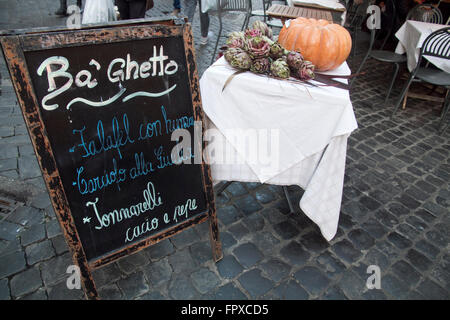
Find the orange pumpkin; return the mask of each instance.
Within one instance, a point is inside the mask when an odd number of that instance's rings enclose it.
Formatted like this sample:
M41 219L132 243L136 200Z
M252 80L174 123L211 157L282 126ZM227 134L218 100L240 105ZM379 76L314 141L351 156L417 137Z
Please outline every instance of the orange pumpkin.
M285 24L279 34L278 41L282 46L288 50L295 50L301 52L304 58L312 62L315 66L316 70L321 71L325 71L334 69L341 65L346 60L350 53L352 45L352 40L348 31L340 25L331 23L325 20L310 19L299 17Z

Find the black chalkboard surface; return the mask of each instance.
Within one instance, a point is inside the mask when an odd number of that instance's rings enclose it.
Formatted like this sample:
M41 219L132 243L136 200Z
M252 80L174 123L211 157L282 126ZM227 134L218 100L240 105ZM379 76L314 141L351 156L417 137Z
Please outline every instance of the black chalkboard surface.
M22 109L54 206L75 260L85 273L85 285L90 287L91 297L97 296L92 282L89 269L103 265L168 237L209 218L214 260L220 259L221 253L209 167L198 159L199 144L195 146L194 132L202 127L202 115L190 25L164 26L141 22L134 25L116 26L66 32L29 33L4 37L1 40ZM190 134L189 148L179 149L181 140L172 139L172 135L177 129Z

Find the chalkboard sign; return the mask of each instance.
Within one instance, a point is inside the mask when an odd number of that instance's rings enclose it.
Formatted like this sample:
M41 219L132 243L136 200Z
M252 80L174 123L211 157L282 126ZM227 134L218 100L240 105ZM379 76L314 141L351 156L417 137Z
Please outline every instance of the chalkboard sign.
M55 209L74 257L82 272L87 296L95 299L97 294L89 271L146 247L194 225L209 219L213 257L216 261L221 258L221 253L209 167L202 161L202 140L197 137L202 130L203 120L190 24L166 26L143 21L139 23L92 28L73 31L31 32L1 37L2 46L36 153Z

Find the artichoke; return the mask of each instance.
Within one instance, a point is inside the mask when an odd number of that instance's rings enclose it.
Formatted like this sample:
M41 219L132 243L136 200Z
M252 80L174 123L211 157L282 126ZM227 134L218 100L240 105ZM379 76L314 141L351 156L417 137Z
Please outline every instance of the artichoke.
M240 48L232 47L225 51L224 56L227 62L232 66L236 68L244 70L248 70L250 67L252 63L252 61L250 57L247 53L247 52Z
M228 37L226 41L226 45L229 47L234 47L241 48L245 50L246 50L246 45L245 34L242 32L232 32Z
M245 37L250 38L256 37L260 37L263 36L262 32L260 30L256 29L247 29L245 32Z
M269 56L270 48L270 44L261 37L251 37L253 38L248 38L246 42L247 48L247 50L250 56L254 59L256 58L267 57Z
M287 62L289 66L293 72L297 72L301 67L304 61L304 59L300 52L294 51L290 51L287 55Z
M258 58L253 60L250 69L250 71L257 73L263 74L268 72L270 67L270 63L269 58L263 57L262 58Z
M273 34L272 29L267 26L267 24L262 21L258 20L254 22L252 26L252 29L260 30L263 36L265 36L271 39L273 38Z
M272 59L276 60L282 57L283 57L285 49L278 43L277 42L273 42L273 43L270 47L270 52L269 54Z
M311 63L313 62L307 61L305 60L302 64L301 66L296 73L298 78L301 80L307 81L308 80L314 79L315 75L314 74L314 70L315 66Z
M286 79L290 77L290 70L288 65L287 62L282 59L278 59L274 61L273 61L270 67L270 71L273 76L280 78Z

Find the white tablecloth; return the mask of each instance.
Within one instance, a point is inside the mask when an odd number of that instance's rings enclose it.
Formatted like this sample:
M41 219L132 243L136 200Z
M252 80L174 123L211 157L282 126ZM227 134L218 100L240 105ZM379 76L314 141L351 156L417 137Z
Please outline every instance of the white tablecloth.
M211 144L218 149L226 149L229 159L240 158L241 162L234 164L211 164L213 180L249 181L282 185L296 184L306 190L299 204L304 213L319 226L323 235L327 240L331 240L336 233L339 216L345 167L346 146L347 138L357 125L348 91L332 87L312 87L255 75L249 72L237 75L222 92L225 82L235 72L222 57L205 72L200 81L200 86L204 111L212 123L211 127L219 130L226 145L216 138ZM279 149L278 165L247 161L245 157L247 151L245 146L236 141L232 133L232 129L278 130L279 135ZM348 66L344 63L341 67L328 73L335 74L350 74Z
M395 52L399 54L407 53L407 65L410 72L416 67L422 45L426 38L433 32L440 29L448 26L445 25L435 24L410 20L407 20L400 28L395 35L400 40L396 48ZM424 56L425 58L437 67L447 72L450 72L450 64L449 60L434 57Z

